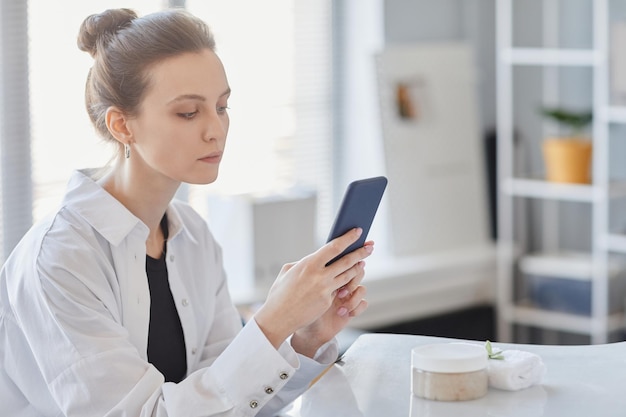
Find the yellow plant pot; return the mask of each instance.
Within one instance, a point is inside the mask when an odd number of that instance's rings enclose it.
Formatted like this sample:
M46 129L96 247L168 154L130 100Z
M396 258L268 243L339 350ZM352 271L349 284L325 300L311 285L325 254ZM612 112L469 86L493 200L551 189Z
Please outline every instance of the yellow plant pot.
M569 183L590 183L592 145L590 140L578 138L547 138L543 144L543 152L546 171L546 178L548 181Z

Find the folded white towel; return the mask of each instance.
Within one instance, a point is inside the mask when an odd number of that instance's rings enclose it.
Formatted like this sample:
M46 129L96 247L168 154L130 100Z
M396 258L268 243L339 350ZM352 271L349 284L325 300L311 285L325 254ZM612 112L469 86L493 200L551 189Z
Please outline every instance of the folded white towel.
M546 373L546 368L540 356L530 352L515 350L506 350L500 353L505 359L490 359L488 362L488 371L489 385L492 387L512 391L521 390L540 383Z

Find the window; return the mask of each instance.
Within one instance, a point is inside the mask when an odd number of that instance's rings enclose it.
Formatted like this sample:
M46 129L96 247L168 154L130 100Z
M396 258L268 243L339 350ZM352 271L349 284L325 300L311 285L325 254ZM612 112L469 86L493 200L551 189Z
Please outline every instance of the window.
M163 1L157 0L66 1L63 8L59 3L45 0L29 0L28 5L31 115L33 196L33 216L35 221L48 213L59 203L71 172L78 168L103 166L112 157L114 148L102 141L93 128L84 107L84 87L87 73L92 64L92 58L86 53L79 50L76 41L80 25L85 17L109 8L126 7L136 10L140 15L159 10Z
M332 113L331 109L332 53L331 0L281 0L251 1L187 0L187 9L203 19L210 25L216 38L217 52L223 61L233 92L229 101L231 124L224 161L220 170L220 176L214 186L200 188L204 192L218 191L227 193L266 192L292 186L303 185L317 189L320 236L327 231L332 213L331 198L333 171L332 157ZM204 197L201 192L194 200L200 205Z
M227 150L218 182L210 186L190 187L188 195L191 203L200 207L206 194L212 190L235 192L265 191L296 184L303 184L317 188L321 230L327 230L331 215L332 166L331 67L331 0L203 1L186 1L186 8L210 24L216 37L218 52L224 62L233 91L231 98L231 128ZM164 0L132 0L64 1L28 0L28 14L30 109L32 184L20 191L25 202L32 193L32 220L37 221L59 204L72 169L104 165L112 156L113 148L103 143L94 131L84 108L84 83L92 59L76 47L76 38L80 24L87 15L116 7L131 7L141 15L163 8ZM5 219L0 226L0 240L9 220ZM4 34L0 41L5 45L13 41ZM11 7L13 1L1 0L3 7ZM5 136L0 139L6 144L11 139Z

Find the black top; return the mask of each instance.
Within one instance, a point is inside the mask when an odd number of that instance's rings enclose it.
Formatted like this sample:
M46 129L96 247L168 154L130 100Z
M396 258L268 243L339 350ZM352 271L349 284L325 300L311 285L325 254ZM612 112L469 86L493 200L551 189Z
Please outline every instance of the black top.
M185 376L187 371L185 341L182 327L176 306L169 286L168 275L165 256L166 252L166 243L165 241L162 255L158 260L146 255L146 268L151 300L147 355L149 360L164 376L166 382L180 382ZM166 240L168 236L167 219L165 215L160 223Z

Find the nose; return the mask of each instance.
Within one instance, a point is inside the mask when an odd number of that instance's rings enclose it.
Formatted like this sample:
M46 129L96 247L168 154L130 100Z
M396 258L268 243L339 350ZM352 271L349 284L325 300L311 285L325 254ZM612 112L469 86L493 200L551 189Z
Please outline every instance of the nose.
M204 141L208 142L213 140L220 141L225 140L228 132L229 124L229 119L227 114L218 114L216 110L209 115L209 116L206 122L202 137Z

